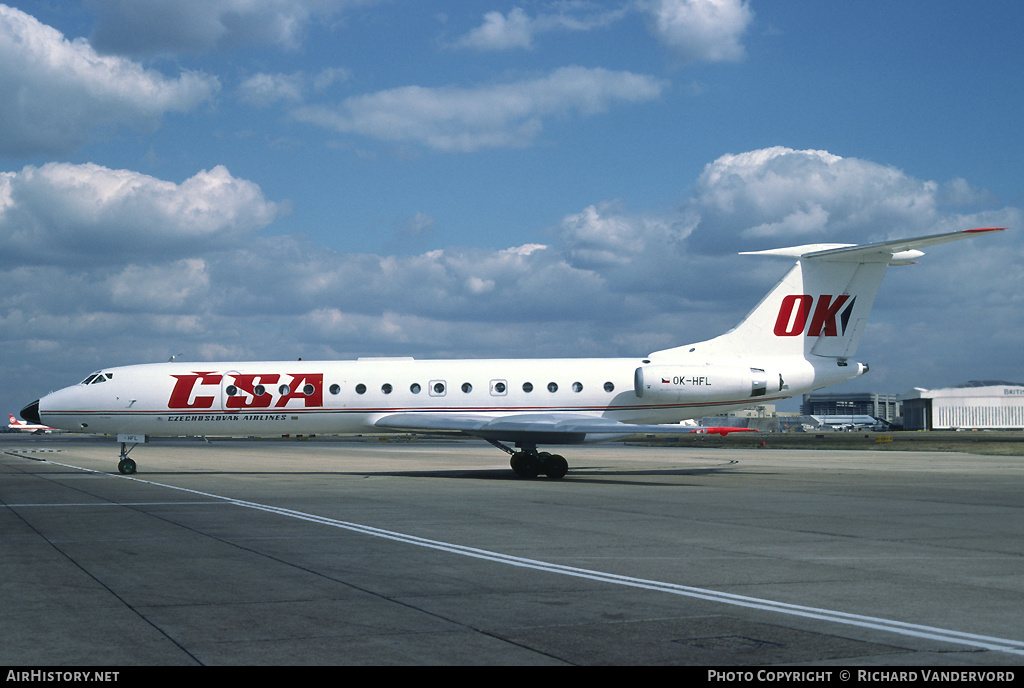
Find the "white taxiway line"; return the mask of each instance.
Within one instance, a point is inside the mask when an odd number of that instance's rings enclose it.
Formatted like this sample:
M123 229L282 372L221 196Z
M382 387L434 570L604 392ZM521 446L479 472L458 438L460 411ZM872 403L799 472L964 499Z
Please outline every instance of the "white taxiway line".
M129 480L209 498L238 506L408 544L503 564L603 582L795 616L810 618L889 632L912 637L936 640L1024 656L1024 641L987 636L868 616L804 606L706 589L567 566L439 541L297 511L146 480L133 476L122 476L41 459L13 454L21 457L91 473Z

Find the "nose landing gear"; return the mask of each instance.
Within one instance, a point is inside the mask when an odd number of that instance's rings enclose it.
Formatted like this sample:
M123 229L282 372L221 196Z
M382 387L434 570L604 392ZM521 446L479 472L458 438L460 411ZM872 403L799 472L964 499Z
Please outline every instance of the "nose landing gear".
M140 443L145 443L147 439L146 435L126 434L118 434L117 440L120 444L120 453L118 465L119 472L124 475L130 475L135 473L137 469L136 462L128 457L132 449ZM127 446L131 443L131 447Z
M128 475L134 474L136 472L137 468L136 462L127 456L136 445L133 444L131 448L127 448L127 443L123 442L120 444L121 450L118 465L118 469L121 474Z

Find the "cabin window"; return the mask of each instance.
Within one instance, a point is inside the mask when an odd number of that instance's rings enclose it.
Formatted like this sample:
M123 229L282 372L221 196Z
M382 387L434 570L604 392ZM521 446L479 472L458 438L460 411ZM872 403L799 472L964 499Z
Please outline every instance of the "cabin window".
M414 394L419 394L421 391L421 385L417 383L413 383L410 387L410 391Z
M522 388L524 392L529 393L533 391L533 387L532 383L528 382L525 382L522 387Z
M507 384L505 380L492 380L490 383L490 394L496 396L503 396L507 394Z
M558 388L558 387L557 383L553 382L549 382L547 386L547 388L549 392L553 393L557 392Z
M472 386L470 383L466 382L462 384L461 388L463 392L469 394L472 390Z
M572 386L572 390L577 393L578 393L582 392L583 388L583 387L582 383L578 382L574 382Z
M435 380L430 382L430 386L429 388L431 396L445 396L446 392L446 385L445 381L441 380Z
M281 385L278 390L280 395L285 396L289 395L291 391L289 386L287 385Z
M387 395L392 393L393 389L392 385L388 383L384 383L386 384L383 384L381 389L384 394Z
M355 389L356 393L361 395L366 393L366 389L367 389L365 384L360 383L356 385Z
M254 387L254 392L255 396L262 396L266 394L265 386L261 384Z
M609 381L604 383L604 387L603 385L605 391L610 393L614 391L615 387L613 383Z
M308 397L313 395L315 391L314 385L310 384L306 384L303 388L303 394Z
M226 394L231 397L236 396L238 391L237 387L234 385L230 385L225 388Z
M339 385L337 384L332 384L329 389L329 390L332 395L336 395L340 393L341 389Z

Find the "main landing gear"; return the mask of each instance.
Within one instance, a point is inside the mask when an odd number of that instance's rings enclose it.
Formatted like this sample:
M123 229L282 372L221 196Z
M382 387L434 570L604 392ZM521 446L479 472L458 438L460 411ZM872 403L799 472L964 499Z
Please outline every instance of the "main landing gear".
M559 479L565 476L568 470L568 463L563 456L546 452L538 452L535 445L519 445L520 451L513 450L494 440L486 440L493 445L511 455L510 466L517 475L524 478L533 479L544 473L549 479Z

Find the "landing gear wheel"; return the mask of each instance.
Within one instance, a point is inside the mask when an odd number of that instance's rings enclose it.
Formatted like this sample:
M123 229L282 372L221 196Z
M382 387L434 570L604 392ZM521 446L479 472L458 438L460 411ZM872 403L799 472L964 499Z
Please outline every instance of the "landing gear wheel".
M543 466L543 471L549 479L560 479L564 477L568 470L568 464L566 460L563 456L555 454L548 457Z
M130 448L126 442L121 442L120 445L121 448L119 457L118 468L119 472L124 475L130 475L135 473L137 469L136 462L127 456L136 445L134 443Z
M513 471L520 477L530 479L537 478L541 473L552 479L559 479L565 476L568 470L568 464L563 456L546 452L534 453L520 451L512 454L510 465Z
M563 456L546 452L538 452L535 445L520 445L520 450L516 451L493 439L486 440L497 448L511 455L510 465L515 474L521 478L532 479L543 473L550 479L560 479L566 475L568 470L568 463Z
M541 467L537 457L526 452L521 451L513 454L510 463L511 468L518 476L530 479L535 478L540 474Z

